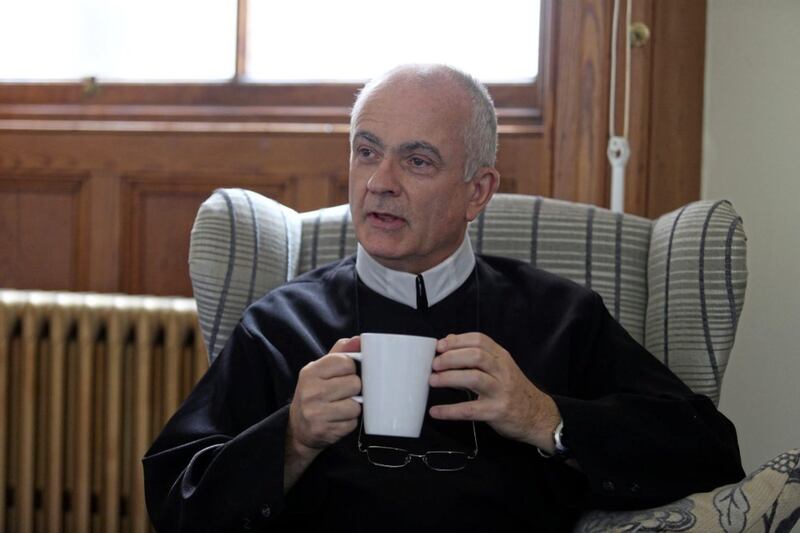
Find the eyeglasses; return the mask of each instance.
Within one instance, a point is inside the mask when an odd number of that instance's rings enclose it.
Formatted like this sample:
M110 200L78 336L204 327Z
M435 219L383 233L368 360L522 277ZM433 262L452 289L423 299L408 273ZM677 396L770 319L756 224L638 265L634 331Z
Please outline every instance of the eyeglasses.
M362 443L363 425L363 417L360 424L358 439L358 448L360 452L366 454L368 461L373 465L386 468L401 468L409 464L413 458L421 459L424 464L431 470L442 472L452 472L464 469L470 460L475 459L478 453L478 446L475 421L472 422L472 430L474 442L474 449L472 453L457 451L428 451L422 454L416 454L401 448L371 445L364 447Z

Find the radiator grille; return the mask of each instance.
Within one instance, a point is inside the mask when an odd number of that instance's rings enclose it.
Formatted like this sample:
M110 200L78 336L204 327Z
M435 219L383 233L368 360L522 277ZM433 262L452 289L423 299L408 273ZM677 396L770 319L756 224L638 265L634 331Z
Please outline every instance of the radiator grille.
M0 290L0 488L4 488L0 510L0 531L26 533L151 532L144 504L141 458L154 437L208 367L193 299L91 294Z

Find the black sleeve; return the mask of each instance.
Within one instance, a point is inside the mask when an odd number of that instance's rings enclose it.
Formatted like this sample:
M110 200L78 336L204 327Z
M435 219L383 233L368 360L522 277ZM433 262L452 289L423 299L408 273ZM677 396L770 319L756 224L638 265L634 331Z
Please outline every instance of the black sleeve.
M234 331L226 346L184 403L169 421L143 459L147 509L158 532L215 531L269 528L269 523L281 514L287 506L283 491L284 445L290 398L297 378L279 352L264 337L252 333L240 323Z
M591 493L589 505L598 508L646 508L664 504L696 492L708 491L718 486L738 481L744 477L735 429L706 396L695 394L665 366L636 342L608 312L599 296L594 294L587 333L578 353L570 355L570 394L554 397L563 419L567 444L588 479Z

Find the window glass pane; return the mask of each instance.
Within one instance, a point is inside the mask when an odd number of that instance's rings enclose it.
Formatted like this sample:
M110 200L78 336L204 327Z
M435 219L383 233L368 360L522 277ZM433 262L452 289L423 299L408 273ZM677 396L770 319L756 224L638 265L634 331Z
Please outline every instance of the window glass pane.
M367 79L399 64L412 62L447 63L463 69L485 81L529 81L536 77L538 68L539 24L539 0L463 0L456 2L429 0L405 0L401 2L377 2L373 0L304 0L298 1L250 0L248 8L248 42L246 71L250 79L268 81L355 81Z
M0 6L0 80L44 80L75 79L92 76L107 80L153 81L180 80L219 80L232 78L235 68L236 18L236 0L4 0Z

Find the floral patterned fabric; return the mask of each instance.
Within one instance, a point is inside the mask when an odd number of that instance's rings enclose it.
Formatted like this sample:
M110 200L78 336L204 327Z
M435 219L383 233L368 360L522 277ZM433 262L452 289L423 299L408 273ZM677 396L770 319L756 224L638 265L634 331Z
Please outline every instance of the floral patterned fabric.
M800 518L800 448L778 455L739 483L718 488L711 492L694 494L678 501L656 508L638 511L613 512L593 511L585 515L574 529L574 533L639 532L768 533L790 533Z

